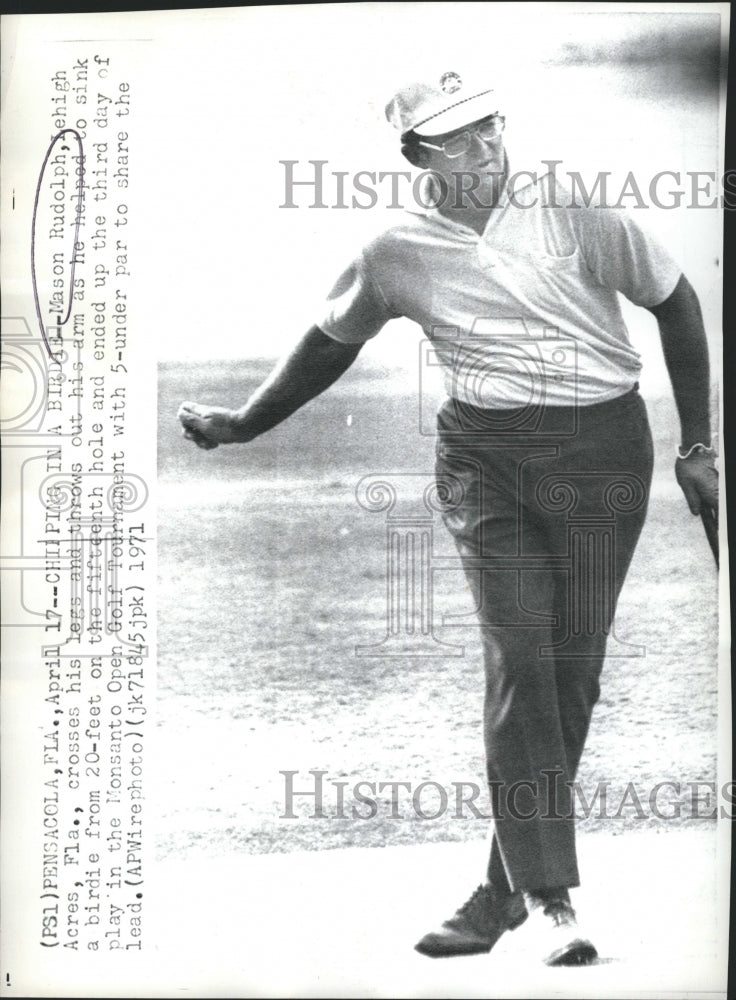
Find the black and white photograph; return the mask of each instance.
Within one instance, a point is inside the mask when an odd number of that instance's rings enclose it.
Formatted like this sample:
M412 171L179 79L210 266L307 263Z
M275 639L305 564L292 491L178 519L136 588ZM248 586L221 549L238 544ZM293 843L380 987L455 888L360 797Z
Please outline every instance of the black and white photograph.
M3 996L11 996L666 997L727 997L732 780L729 586L723 484L723 228L736 188L724 158L729 4L377 2L2 18L3 440Z

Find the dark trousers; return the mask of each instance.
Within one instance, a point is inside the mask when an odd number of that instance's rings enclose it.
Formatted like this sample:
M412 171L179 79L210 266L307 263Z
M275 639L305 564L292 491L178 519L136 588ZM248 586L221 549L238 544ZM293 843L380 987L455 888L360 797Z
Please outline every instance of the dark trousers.
M652 470L652 442L644 403L636 389L610 402L580 408L551 407L531 419L526 411L486 411L447 399L438 416L437 476L449 500L442 516L457 545L477 608L485 666L484 741L495 826L488 876L498 892L578 884L572 788L599 690L599 682L616 603L645 518Z

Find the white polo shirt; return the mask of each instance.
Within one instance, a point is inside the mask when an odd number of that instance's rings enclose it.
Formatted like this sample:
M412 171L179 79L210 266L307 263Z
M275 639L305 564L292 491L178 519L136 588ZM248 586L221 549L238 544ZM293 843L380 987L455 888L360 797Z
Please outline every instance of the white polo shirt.
M445 218L437 209L405 213L403 220L371 241L336 281L317 325L330 337L344 343L361 343L375 336L390 319L404 316L418 322L434 345L449 395L471 404L491 408L514 408L534 404L587 405L612 399L632 389L641 368L640 356L632 347L617 298L618 291L639 306L658 306L673 292L682 271L670 254L622 209L577 206L551 173L516 183L511 199L507 189L491 212L484 234Z

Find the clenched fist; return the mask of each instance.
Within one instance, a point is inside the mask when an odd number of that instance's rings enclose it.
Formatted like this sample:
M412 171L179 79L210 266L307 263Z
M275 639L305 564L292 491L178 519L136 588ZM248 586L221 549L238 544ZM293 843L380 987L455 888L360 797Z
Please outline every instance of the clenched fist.
M183 427L183 436L188 439L194 441L198 447L208 450L215 448L220 444L226 444L233 443L237 440L236 431L235 411L222 407L204 405L186 401L181 404L177 415Z

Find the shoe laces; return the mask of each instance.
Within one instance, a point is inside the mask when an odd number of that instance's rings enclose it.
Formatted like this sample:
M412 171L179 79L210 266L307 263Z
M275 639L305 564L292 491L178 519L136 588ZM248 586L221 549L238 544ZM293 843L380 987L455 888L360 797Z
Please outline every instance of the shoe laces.
M462 905L458 911L458 915L471 916L481 911L485 911L491 899L491 891L489 883L484 883L479 885L468 900Z

